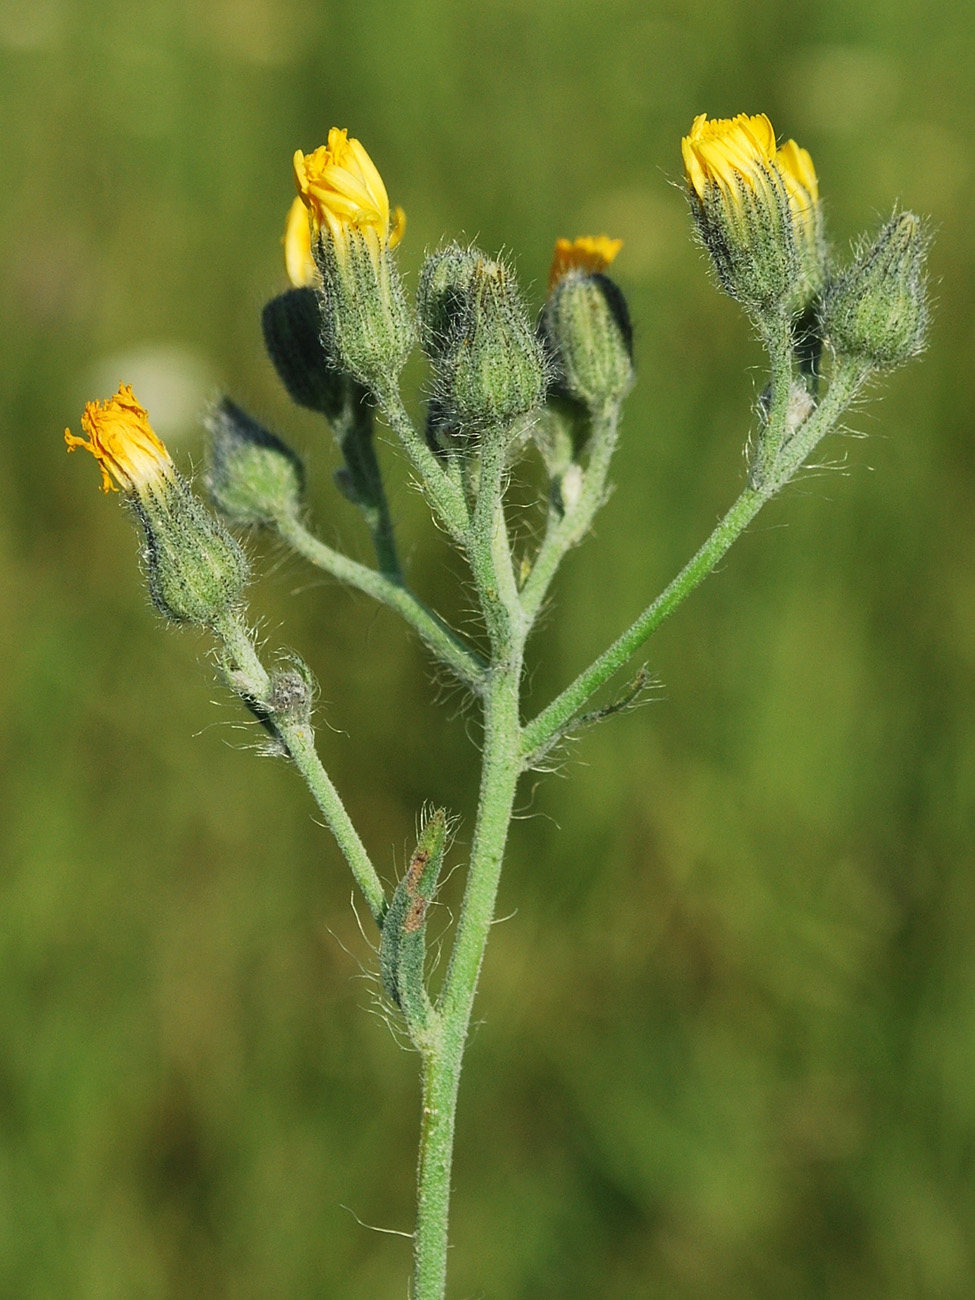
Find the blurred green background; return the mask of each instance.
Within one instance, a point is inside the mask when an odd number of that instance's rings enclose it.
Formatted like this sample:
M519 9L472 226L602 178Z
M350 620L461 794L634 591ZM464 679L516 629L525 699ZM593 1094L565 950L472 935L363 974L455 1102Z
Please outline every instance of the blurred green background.
M350 879L295 772L256 755L254 730L215 685L204 638L167 630L146 603L131 524L86 457L65 458L62 434L86 401L131 381L184 468L202 464L199 408L227 390L305 454L320 534L368 558L359 519L330 486L336 455L317 421L290 408L260 347L259 308L283 286L280 240L294 148L312 149L336 123L362 138L410 219L401 259L413 283L425 249L455 234L514 252L527 294L538 303L555 235L605 232L626 240L615 270L635 315L639 384L629 403L611 503L558 582L558 605L535 645L530 704L540 706L654 596L738 492L763 358L738 310L716 292L688 230L678 146L695 113L763 112L813 152L836 246L879 222L895 199L933 217L935 318L929 352L854 414L865 440L832 440L833 472L807 477L777 500L649 649L655 702L583 739L559 775L526 785L491 944L461 1099L450 1295L504 1300L738 1299L947 1300L975 1295L975 892L972 872L975 628L973 405L975 26L967 0L483 2L431 0L4 0L0 13L0 733L3 750L0 909L0 1294L25 1300L291 1300L405 1297L410 1243L358 1224L409 1231L418 1103L415 1064L377 1014L374 951L350 907ZM271 646L296 646L320 678L322 754L388 879L404 861L423 800L461 813L456 861L471 830L478 729L396 621L256 537L254 609ZM414 584L445 611L466 617L458 568L390 452L391 493Z

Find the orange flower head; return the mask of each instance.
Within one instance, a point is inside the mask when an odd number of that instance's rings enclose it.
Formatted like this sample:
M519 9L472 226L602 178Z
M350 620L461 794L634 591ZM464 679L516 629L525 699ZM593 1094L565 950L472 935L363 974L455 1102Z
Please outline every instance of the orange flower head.
M574 271L590 274L601 273L609 267L620 251L623 241L603 236L583 236L571 241L563 237L557 238L547 286L550 292L564 276Z
M87 402L81 420L82 429L87 438L75 436L66 428L65 439L69 452L81 446L96 458L102 473L102 491L117 490L115 483L125 492L134 493L160 478L171 478L175 472L173 463L166 449L149 424L147 412L137 401L130 385L121 384L116 395L102 402Z

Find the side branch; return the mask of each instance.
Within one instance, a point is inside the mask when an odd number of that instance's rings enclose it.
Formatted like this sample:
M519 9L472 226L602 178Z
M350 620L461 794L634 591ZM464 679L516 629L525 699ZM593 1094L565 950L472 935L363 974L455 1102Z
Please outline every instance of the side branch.
M275 708L271 677L260 661L249 634L237 615L227 614L214 624L213 630L224 645L223 671L228 685L253 709L256 704L261 718L281 741L302 776L326 821L364 896L375 921L380 927L387 908L385 892L365 847L315 748L311 725Z
M296 517L277 520L277 531L284 541L298 554L319 568L398 612L420 637L437 658L452 671L465 686L478 696L483 693L487 667L473 649L446 624L443 619L400 582L345 555L314 537Z
M451 537L457 542L463 542L469 523L468 511L463 493L458 484L447 472L415 428L398 392L398 390L376 392L376 399L383 414L411 461L434 508Z
M569 727L575 714L604 683L629 660L672 611L678 607L713 569L767 501L796 474L817 444L835 425L865 378L863 367L837 366L824 401L791 436L786 428L778 439L780 450L766 482L760 488L747 486L696 554L635 622L605 651L523 729L523 754L527 762L531 756L547 752L554 740Z

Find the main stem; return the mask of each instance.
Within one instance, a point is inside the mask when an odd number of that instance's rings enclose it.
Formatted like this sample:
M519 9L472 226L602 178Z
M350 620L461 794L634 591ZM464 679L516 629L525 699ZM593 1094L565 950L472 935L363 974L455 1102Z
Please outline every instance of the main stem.
M522 769L520 752L519 689L522 662L520 649L494 671L485 697L483 765L477 816L465 895L446 977L437 1003L438 1033L424 1051L422 1117L418 1170L418 1209L414 1240L414 1300L444 1300L446 1280L450 1186L456 1109L463 1057L480 969L495 910L497 892L518 777Z

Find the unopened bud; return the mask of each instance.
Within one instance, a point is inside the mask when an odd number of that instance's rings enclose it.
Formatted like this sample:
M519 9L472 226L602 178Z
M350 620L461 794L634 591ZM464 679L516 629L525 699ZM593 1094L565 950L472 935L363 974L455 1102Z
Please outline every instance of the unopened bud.
M225 398L205 416L205 424L210 434L209 455L206 483L212 500L230 521L240 526L271 525L281 519L295 517L300 507L304 484L304 471L298 456L279 438L264 428L231 401Z
M863 243L849 269L828 287L823 307L822 330L834 354L877 368L892 368L915 356L924 346L928 321L925 273L928 236L921 219L911 212L895 212L872 244Z
M452 280L447 274L446 259L439 255L444 284L438 280L437 270L426 275L425 326L434 362L434 406L446 428L475 432L508 428L515 420L542 405L548 380L544 353L524 309L510 269L502 262L490 260L478 253L468 253Z
M483 258L475 249L467 248L455 243L438 250L427 258L422 268L417 291L417 308L421 348L432 361L438 359L450 348L459 317L464 315L469 289Z
M352 381L336 367L336 363L326 352L321 339L322 315L319 292L311 287L294 288L270 300L262 311L262 327L266 350L288 394L297 405L322 413L331 423L339 419L345 407Z
M572 270L558 281L547 299L542 316L542 332L555 361L558 387L593 411L607 402L620 402L633 385L632 328L625 300L617 285L603 274L588 274Z
M430 815L421 832L407 871L395 892L383 921L380 948L380 973L386 993L402 1010L412 1033L422 1032L429 1022L430 1005L425 986L426 923L428 910L435 897L446 845L447 819L444 810L438 809Z

